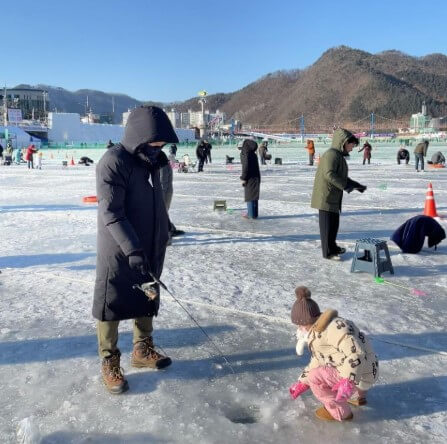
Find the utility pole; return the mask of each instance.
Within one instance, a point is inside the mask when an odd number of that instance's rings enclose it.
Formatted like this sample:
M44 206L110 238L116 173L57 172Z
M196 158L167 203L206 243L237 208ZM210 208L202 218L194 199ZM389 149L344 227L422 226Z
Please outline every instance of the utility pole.
M44 121L45 122L47 121L46 112L46 95L47 95L46 91L43 91L43 101Z
M370 134L371 138L374 138L375 120L375 116L373 111L371 114L370 127Z
M206 98L207 94L208 93L204 90L200 91L199 90L198 96L199 94L200 98L198 101L201 106L201 116L202 122L199 122L199 125L200 137L206 137L206 125L205 120L204 105L206 102L205 96Z
M8 125L7 106L7 93L6 84L4 88L3 105L3 123L5 127Z
M304 123L304 116L303 114L300 118L300 128L301 138L301 142L304 142L304 132L305 128Z

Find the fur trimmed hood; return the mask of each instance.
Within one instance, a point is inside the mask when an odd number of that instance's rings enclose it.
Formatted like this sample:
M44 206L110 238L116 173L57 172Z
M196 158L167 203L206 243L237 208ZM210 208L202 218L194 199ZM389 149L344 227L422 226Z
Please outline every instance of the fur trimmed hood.
M323 332L328 326L332 320L338 316L338 312L337 311L332 309L328 309L322 313L318 319L313 325L311 329L319 333Z

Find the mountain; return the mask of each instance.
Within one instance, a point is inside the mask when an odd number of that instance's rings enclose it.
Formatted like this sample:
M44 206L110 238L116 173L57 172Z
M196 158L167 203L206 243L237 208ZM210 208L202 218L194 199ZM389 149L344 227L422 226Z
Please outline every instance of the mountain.
M336 124L369 125L369 115L373 112L377 115L376 123L386 123L389 128L407 124L411 114L418 112L424 100L430 115L437 116L447 116L447 56L440 54L432 54L421 57L414 57L395 50L374 54L344 46L327 50L315 63L303 70L280 71L269 74L233 93L220 93L207 96L206 108L212 111L219 109L231 117L258 127L280 127L295 130L299 128L299 118L303 114L307 131L324 131ZM143 102L122 94L108 94L100 91L84 90L73 92L58 88L39 85L49 91L50 108L65 111L84 113L87 94L89 98L89 104L95 113L111 112L113 95L115 102L115 122L121 121L121 113ZM198 97L181 102L171 103L144 102L158 105L168 109L174 108L179 111L199 110Z
M303 70L282 71L268 75L230 95L219 108L229 115L256 126L264 127L269 125L284 126L288 121L291 129L299 127L299 116L304 115L306 129L319 130L329 129L334 124L346 124L353 123L361 119L368 125L369 121L368 117L372 111L377 114L377 121L389 122L388 126L396 126L400 123L408 122L410 115L420 110L422 102L426 102L428 113L434 116L447 116L447 56L440 54L433 54L422 57L413 57L397 51L386 51L378 54L374 54L342 46L328 50L312 65Z

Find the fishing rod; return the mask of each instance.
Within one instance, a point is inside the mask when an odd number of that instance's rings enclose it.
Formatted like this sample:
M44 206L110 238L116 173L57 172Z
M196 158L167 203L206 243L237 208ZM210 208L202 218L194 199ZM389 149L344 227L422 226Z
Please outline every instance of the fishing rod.
M149 299L154 300L158 296L157 292L154 288L154 284L157 284L164 289L183 310L201 331L212 345L222 359L225 363L230 369L233 374L236 374L232 366L227 358L217 345L188 310L185 307L175 296L161 280L156 277L153 273L149 271L148 273L153 280L153 282L148 282L140 285L136 284L133 287L143 292Z

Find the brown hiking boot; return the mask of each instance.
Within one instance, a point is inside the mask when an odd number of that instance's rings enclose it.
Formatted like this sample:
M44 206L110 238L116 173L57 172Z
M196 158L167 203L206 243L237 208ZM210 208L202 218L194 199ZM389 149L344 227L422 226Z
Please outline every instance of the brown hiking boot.
M138 342L134 344L131 361L131 365L134 367L141 368L146 367L151 368L162 369L168 366L172 363L171 359L161 354L156 351L151 336L143 340Z
M127 381L124 377L124 373L120 365L120 352L117 352L108 357L104 358L102 361L102 366L101 370L102 376L103 381L106 387L111 394L120 394L128 390L129 386Z
M318 409L317 409L315 413L317 417L318 418L322 420L331 421L336 421L336 419L332 417L332 415L328 412L324 406L323 406ZM353 419L353 415L351 412L347 417L342 419L342 421L348 421Z
M350 404L354 406L362 406L367 405L367 399L363 397L364 398L352 398L346 401Z

